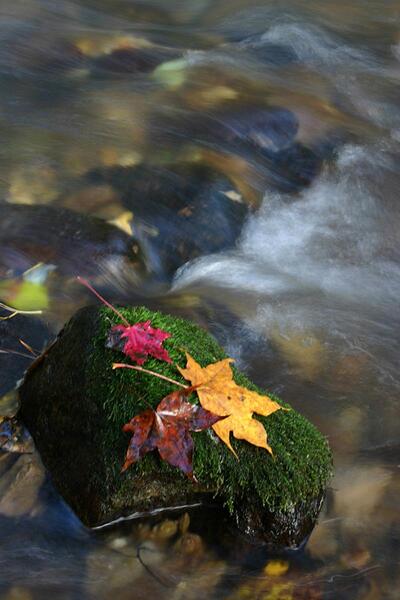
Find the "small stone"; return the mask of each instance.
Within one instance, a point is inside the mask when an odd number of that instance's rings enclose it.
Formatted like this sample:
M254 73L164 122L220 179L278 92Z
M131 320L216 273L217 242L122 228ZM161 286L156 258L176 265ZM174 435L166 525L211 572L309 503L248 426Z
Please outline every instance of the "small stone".
M178 523L179 531L182 535L183 534L187 533L190 525L190 517L188 513L184 513L179 519Z
M0 422L3 422L6 417L10 418L16 415L18 411L19 407L19 396L16 388L3 395L0 399Z
M33 598L31 592L27 589L20 586L13 586L7 593L6 595L2 596L2 600L32 600Z
M342 554L340 558L342 565L348 568L359 570L363 569L367 566L371 559L371 555L370 551L366 548L360 548L353 551Z
M0 514L9 517L20 517L24 515L29 515L33 516L42 510L43 506L39 496L40 489L45 479L45 471L41 462L37 454L22 454L2 476L0 482Z
M59 202L64 208L91 215L107 220L116 218L121 212L121 203L120 198L116 190L109 185L105 184L103 185L90 185L63 197Z
M165 541L175 536L178 530L178 521L166 519L160 523L154 526L151 531L151 539L154 539L156 541Z
M10 185L8 193L6 197L10 203L21 204L48 204L54 201L60 193L59 186L59 177L55 169L49 165L43 164L35 164L33 165L24 165L11 172L10 177Z
M174 546L175 551L184 555L188 556L199 555L203 553L204 547L202 539L199 535L191 533L186 533L181 536Z
M128 541L126 538L122 537L118 537L113 539L112 539L109 544L110 547L115 550L120 550L124 548L128 545Z
M276 346L282 358L287 361L292 368L294 368L297 376L305 380L314 381L324 368L327 360L324 346L321 340L311 331L298 331L294 330L283 332L274 329L270 334L272 343Z

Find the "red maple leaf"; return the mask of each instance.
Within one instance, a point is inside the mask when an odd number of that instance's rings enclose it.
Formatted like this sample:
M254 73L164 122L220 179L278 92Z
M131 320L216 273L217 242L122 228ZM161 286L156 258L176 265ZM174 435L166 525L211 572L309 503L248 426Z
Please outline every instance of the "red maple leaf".
M172 335L160 329L151 327L151 322L149 321L137 323L133 325L119 325L112 327L109 333L107 341L107 347L120 350L139 365L143 364L149 356L171 363L172 361L167 351L162 345L163 341Z
M172 335L160 329L151 327L151 321L141 322L131 325L119 311L94 289L86 279L77 276L78 281L87 288L107 306L123 321L124 325L118 325L111 328L108 335L106 346L115 349L119 349L139 365L143 364L149 356L171 363L172 361L166 349L162 347L163 341Z
M162 400L155 411L149 409L136 416L123 427L123 431L133 433L130 441L122 471L124 471L131 465L139 460L150 451L157 449L162 459L183 471L189 478L194 479L192 462L193 452L193 441L189 431L199 431L209 428L221 418L197 405L193 405L186 400L187 395L191 393L194 388L188 388L184 390L174 391Z

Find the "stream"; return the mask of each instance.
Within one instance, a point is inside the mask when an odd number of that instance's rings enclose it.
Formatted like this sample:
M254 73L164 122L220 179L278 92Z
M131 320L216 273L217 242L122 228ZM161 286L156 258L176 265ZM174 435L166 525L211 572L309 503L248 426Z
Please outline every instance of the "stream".
M0 600L108 599L203 600L397 600L400 595L400 421L399 417L400 261L400 6L398 1L232 0L0 0L0 319L0 360ZM55 491L28 434L17 420L10 439L6 430L18 407L14 389L36 352L41 352L78 308L96 300L75 280L78 275L85 277L114 304L140 304L191 319L211 332L253 382L282 398L313 422L328 439L334 454L334 473L317 526L301 549L274 552L241 536L215 507L186 506L134 517L91 531L85 528ZM10 306L24 313L11 316Z

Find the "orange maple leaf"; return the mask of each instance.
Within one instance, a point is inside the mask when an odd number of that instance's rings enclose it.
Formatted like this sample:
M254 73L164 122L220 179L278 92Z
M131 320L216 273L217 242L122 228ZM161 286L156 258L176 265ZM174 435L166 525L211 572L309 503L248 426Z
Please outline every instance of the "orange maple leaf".
M282 408L279 404L267 396L262 395L236 384L233 379L233 375L230 364L234 359L228 358L211 364L203 368L186 352L187 362L186 368L178 368L183 377L189 381L196 390L201 404L203 408L219 416L226 418L219 421L212 426L215 432L233 453L237 456L230 442L230 432L238 439L243 439L254 445L264 448L272 454L272 450L267 441L267 434L263 425L258 421L252 418L253 413L267 416Z

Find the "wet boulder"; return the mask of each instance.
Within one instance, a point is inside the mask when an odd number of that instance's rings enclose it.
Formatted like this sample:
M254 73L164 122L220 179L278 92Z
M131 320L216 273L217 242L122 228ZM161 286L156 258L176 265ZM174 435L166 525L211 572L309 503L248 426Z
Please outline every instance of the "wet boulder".
M217 171L201 165L184 164L170 166L140 165L133 167L117 167L95 170L88 174L87 179L89 183L97 185L106 183L118 192L125 207L134 214L133 231L146 257L148 267L158 278L170 278L177 269L188 261L203 255L221 251L233 246L238 239L249 210L235 186L229 179Z
M322 169L323 161L322 154L315 149L311 148L300 143L294 143L294 144L276 151L266 148L262 148L262 156L268 168L268 175L269 181L275 188L285 192L296 192L301 190L306 187L310 186Z
M208 430L192 434L194 445L193 465L197 483L190 480L179 470L162 461L155 450L124 472L120 473L130 436L122 431L122 425L145 409L157 406L162 398L176 389L176 385L147 374L127 369L112 370L112 362L121 360L121 352L105 346L110 327L118 323L119 317L108 308L87 307L79 310L61 332L56 342L35 368L31 369L20 389L21 408L19 415L29 430L58 490L85 524L95 526L134 512L201 502L222 504L241 530L257 540L285 546L297 546L308 536L317 518L331 471L331 454L326 441L313 425L294 410L279 410L267 418L257 417L267 428L269 441L274 451L273 457L263 449L235 439L232 443L239 459ZM224 351L210 335L191 322L140 307L120 309L130 324L150 320L152 325L173 334L163 343L175 363L184 366L186 349L203 367L225 357ZM144 367L179 381L184 382L174 365L150 358ZM234 377L237 383L253 390L259 390L245 375L235 370Z
M172 141L174 137L181 142L182 138L189 139L216 149L247 155L254 153L259 149L268 148L277 151L290 145L294 140L299 128L299 123L295 113L283 107L256 105L247 104L245 108L233 106L229 108L225 107L216 107L200 113L184 111L176 116L170 114L162 115L153 124L154 134ZM164 140L160 139L160 144Z
M294 50L290 46L286 46L283 44L263 41L257 43L245 45L244 48L249 54L254 57L268 68L281 68L290 66L298 62L298 58Z
M291 145L299 129L299 121L293 112L283 107L250 106L244 109L208 111L208 115L202 115L198 118L198 122L193 124L196 136L202 138L209 143L217 144L220 149L242 153L252 150L267 148L277 151Z
M168 124L162 119L154 125L154 130L158 129L159 142L163 143L162 136L170 143L182 143L182 138L194 140L197 146L219 152L222 155L236 156L248 162L249 166L257 171L256 179L261 179L263 191L268 188L285 192L297 192L311 185L320 172L324 161L331 153L326 145L319 142L308 146L298 141L299 121L294 112L286 108L277 106L249 106L244 109L209 110L205 113L201 114L187 112L175 117L167 115Z
M124 280L133 284L138 282L145 271L144 264L137 241L119 229L98 218L86 216L67 209L49 206L16 205L0 202L0 277L11 277L20 275L38 263L52 264L61 275L70 276L82 275Z

